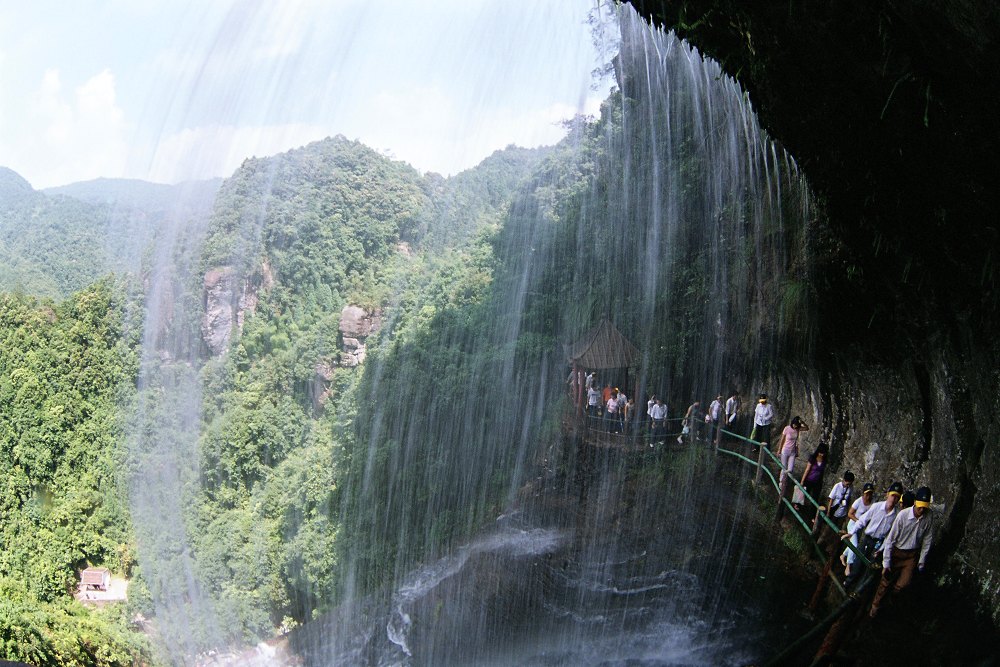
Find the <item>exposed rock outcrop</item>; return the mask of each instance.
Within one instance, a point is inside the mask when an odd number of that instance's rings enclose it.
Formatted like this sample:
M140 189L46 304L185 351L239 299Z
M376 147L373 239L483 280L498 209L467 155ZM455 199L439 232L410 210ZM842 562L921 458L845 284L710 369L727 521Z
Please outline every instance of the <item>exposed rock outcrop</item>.
M234 331L241 331L247 314L254 311L258 303L260 290L269 288L273 283L273 275L269 266L265 263L257 275L250 277L239 277L231 266L217 267L206 272L203 281L203 315L201 328L202 338L213 356L223 355L227 350Z
M340 366L355 367L363 363L366 355L366 341L369 336L377 332L381 327L382 314L380 310L369 311L355 305L346 305L342 311L339 328L342 341L342 351L340 361Z

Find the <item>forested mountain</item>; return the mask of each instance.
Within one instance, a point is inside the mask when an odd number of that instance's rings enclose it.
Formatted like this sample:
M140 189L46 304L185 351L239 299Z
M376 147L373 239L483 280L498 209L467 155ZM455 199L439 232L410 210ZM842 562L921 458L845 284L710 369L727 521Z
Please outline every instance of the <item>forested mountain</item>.
M490 238L506 213L513 192L546 151L511 149L494 154L475 169L454 178L427 177L364 146L338 137L272 158L249 160L221 188L192 289L210 272L231 271L240 294L252 293L256 305L233 334L228 353L208 361L202 372L208 391L204 405L200 469L203 483L194 505L202 526L193 546L207 592L227 637L244 641L269 634L275 625L300 623L338 599L342 576L344 487L353 484L352 457L365 455L352 449L358 370L337 367L340 354L338 325L342 308L349 303L383 311L399 341L407 331L426 330L440 309L455 311L475 301L490 281Z
M166 227L191 224L192 220L206 217L210 211L218 181L210 181L168 186L136 181L104 179L36 192L25 180L9 169L3 169L0 177L0 289L44 297L63 298L112 272L139 274L156 238Z
M221 185L207 226L199 222L217 189L210 183L174 187L104 179L38 192L11 170L0 171L0 288L25 295L3 297L2 391L10 392L2 453L11 476L5 493L3 585L10 595L0 617L0 637L8 656L45 664L76 664L71 652L52 658L65 644L109 646L95 664L127 664L146 649L124 634L122 621L135 611L156 614L143 590L161 594L159 578L147 576L164 553L136 562L126 489L135 484L135 466L149 463L125 446L135 405L154 403L172 364L195 364L206 387L197 468L202 485L188 503L197 575L224 639L243 641L269 636L277 625L291 627L336 601L343 581L342 556L354 541L344 541L341 488L357 484L352 456L363 457L354 434L355 386L363 369L338 368L340 311L348 302L384 312L395 341L422 340L443 312L456 314L478 301L491 279L491 241L507 213L512 195L548 151L510 148L490 156L478 167L448 179L419 172L339 136L276 157L250 160ZM202 338L204 278L214 271L229 273L253 303L244 302L226 352L211 357L208 347L175 342ZM132 580L129 606L107 620L88 614L65 596L78 568L101 564ZM171 351L155 363L161 369L139 375L140 293L134 280L101 280L108 273L156 275L170 274L161 333L149 340ZM37 301L30 295L65 299L60 303ZM176 245L152 253L166 238ZM158 429L156 409L148 427Z
M78 182L41 190L48 195L60 195L95 204L106 204L119 209L128 209L145 212L147 214L161 214L176 211L179 205L194 212L210 212L216 194L223 181L221 178L198 181L191 181L173 185L154 183L137 179L121 179L99 178L94 180Z

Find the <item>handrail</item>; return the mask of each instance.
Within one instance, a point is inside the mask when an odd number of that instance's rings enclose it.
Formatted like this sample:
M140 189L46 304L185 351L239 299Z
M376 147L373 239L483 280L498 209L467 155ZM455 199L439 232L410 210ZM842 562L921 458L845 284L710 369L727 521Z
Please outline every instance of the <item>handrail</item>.
M873 570L868 570L854 592L847 595L846 599L828 615L795 641L790 644L780 653L765 663L765 667L785 665L804 645L813 640L824 630L828 628L854 604L858 601L864 591L872 582L874 578Z
M631 439L644 441L651 440L658 440L664 437L676 437L682 435L682 432L676 431L667 432L661 435L655 435L651 432L615 433L604 430L604 426L612 420L603 415L599 415L595 416L584 413L582 418L585 422L587 431L602 433L610 437ZM642 427L649 424L650 420L633 419L626 422L622 419L620 423L627 423L638 427ZM665 424L671 422L683 422L686 418L668 418L662 420Z
M768 445L710 424L708 431L710 440L717 451L734 457L757 467L757 481L761 474L765 474L778 494L780 501L811 538L809 539L821 561L827 558L816 539L811 539L814 531L795 509L793 504L783 495L781 485L769 468L763 465L765 452L783 470L782 462L770 449ZM865 567L865 574L853 593L849 593L836 576L829 577L845 599L828 615L779 654L768 661L767 665L781 665L793 654L840 618L870 584L875 576L874 563L857 547L849 540L837 540L851 550ZM819 517L837 536L841 530L828 516L822 505L813 498L789 470L785 476L802 492L805 499L816 507ZM758 447L758 460L754 460L738 452L719 446L722 434ZM607 435L623 435L628 438L637 439L654 436L635 434L617 434L607 433ZM691 438L705 440L698 437L696 429L691 428ZM671 418L662 421L685 421L687 418ZM826 572L821 577L820 587ZM646 420L636 420L637 424ZM821 591L818 586L816 596ZM829 556L831 563L834 556Z
M828 516L821 505L808 493L803 485L788 471L785 477L802 491L804 498L815 506L819 516L835 534L840 535L840 529ZM760 448L764 452L781 468L783 468L780 460L770 449L766 444L759 442L721 428L718 430L723 434L749 443ZM852 551L861 561L865 565L871 567L873 563L862 551L849 540L842 540L844 546ZM793 510L793 514L806 528L807 532L812 532L785 498L781 496L782 501ZM761 467L767 473L779 495L781 494L780 486L768 469ZM726 453L737 454L729 450L719 447L717 449ZM758 465L756 461L751 463Z
M781 486L769 469L762 465L762 460L754 461L734 451L716 445L716 450L734 456L758 467L759 472L766 473L782 502L808 533L813 532L787 499L781 493ZM802 491L804 498L816 507L819 519L825 522L827 526L839 536L841 530L828 516L819 503L808 493L803 485L788 471L786 478ZM708 425L711 433L728 436L750 444L759 448L761 453L766 453L779 468L783 467L779 458L764 444L720 427L716 428ZM674 432L666 433L661 436L648 433L616 433L606 432L607 437L642 441L682 435ZM841 540L846 548L850 549L864 565L870 567L874 563L850 540ZM594 421L603 424L610 420L603 416L585 415L584 416L589 431L603 432L601 428L591 426ZM665 423L688 421L686 417L677 417L661 420ZM833 579L839 591L844 592L844 588L837 579ZM633 424L647 424L649 420L633 420ZM823 555L817 544L812 541L822 560Z
M811 535L812 531L809 526L795 510L791 503L782 496L781 501L791 510L790 514L796 519L808 535ZM733 456L756 466L757 462L736 452L720 447L719 446L718 451L725 454ZM815 540L810 539L809 542L812 544L817 556L822 560L826 557L819 545ZM763 470L777 490L779 486L770 470L766 469ZM833 578L835 585L841 593L846 594L846 590L837 578Z

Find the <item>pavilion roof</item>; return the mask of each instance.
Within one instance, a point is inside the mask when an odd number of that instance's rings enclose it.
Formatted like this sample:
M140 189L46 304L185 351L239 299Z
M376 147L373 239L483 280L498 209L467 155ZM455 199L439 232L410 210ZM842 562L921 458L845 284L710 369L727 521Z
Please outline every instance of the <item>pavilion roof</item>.
M601 369L624 368L634 366L639 356L639 350L607 319L603 319L600 323L582 336L578 341L565 346L568 361L586 369Z

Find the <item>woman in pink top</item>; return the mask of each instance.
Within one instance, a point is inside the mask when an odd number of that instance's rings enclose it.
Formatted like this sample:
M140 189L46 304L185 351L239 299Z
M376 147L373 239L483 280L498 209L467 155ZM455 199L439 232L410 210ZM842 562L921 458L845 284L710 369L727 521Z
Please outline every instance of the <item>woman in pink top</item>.
M786 474L794 467L795 459L799 452L798 446L800 433L809 430L809 426L801 420L800 416L795 416L788 425L783 430L777 446L777 450L776 454L780 457L781 465L781 470L779 482L783 487Z

